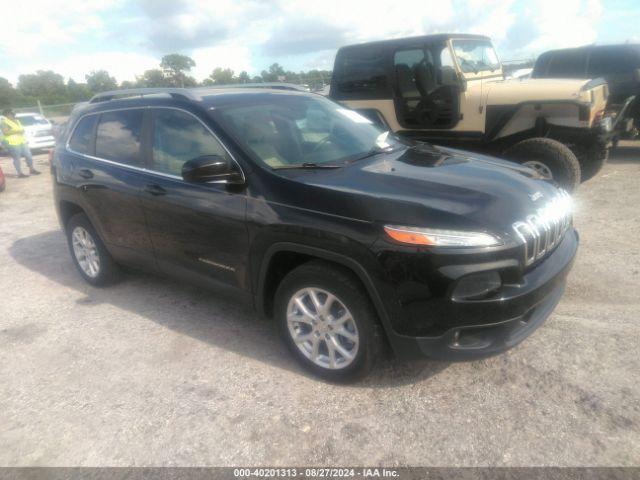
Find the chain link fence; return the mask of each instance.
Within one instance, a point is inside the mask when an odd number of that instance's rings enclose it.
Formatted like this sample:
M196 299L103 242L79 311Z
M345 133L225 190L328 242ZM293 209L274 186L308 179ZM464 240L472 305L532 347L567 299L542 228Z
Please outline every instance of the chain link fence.
M31 107L20 107L12 109L17 113L37 113L56 123L64 123L68 118L76 103L64 103L66 104L44 105L39 104Z

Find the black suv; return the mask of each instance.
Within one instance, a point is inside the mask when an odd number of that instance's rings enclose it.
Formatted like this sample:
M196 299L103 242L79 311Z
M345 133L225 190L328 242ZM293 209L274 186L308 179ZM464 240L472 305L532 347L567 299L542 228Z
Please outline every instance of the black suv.
M96 286L114 281L119 265L138 267L215 288L226 288L247 298L262 314L275 318L291 351L307 368L329 379L343 379L366 373L386 343L401 358L421 356L450 360L473 359L501 352L523 340L545 320L559 301L579 243L572 225L569 196L541 178L532 169L493 158L401 139L375 126L370 120L318 95L285 90L240 88L236 89L146 89L103 93L75 110L52 158L55 203L73 258L83 279Z
M640 127L640 44L620 44L616 45L593 45L581 47L548 51L540 55L536 61L532 74L532 78L575 78L579 79L604 78L607 82L610 90L609 99L609 107L613 110L621 110L627 100L631 99L633 103L625 107L626 113L625 117L633 123L625 128L626 132L635 129L634 134Z

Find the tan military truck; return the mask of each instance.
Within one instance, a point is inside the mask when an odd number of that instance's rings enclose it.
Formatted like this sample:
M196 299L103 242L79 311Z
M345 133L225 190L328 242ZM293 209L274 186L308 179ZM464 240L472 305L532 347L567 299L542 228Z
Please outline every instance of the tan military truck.
M609 88L603 80L505 80L501 64L489 38L484 36L463 34L440 34L375 42L340 48L336 56L329 97L359 112L374 122L406 137L487 153L529 165L546 178L552 179L569 190L595 175L606 161L611 138L612 120L604 115Z

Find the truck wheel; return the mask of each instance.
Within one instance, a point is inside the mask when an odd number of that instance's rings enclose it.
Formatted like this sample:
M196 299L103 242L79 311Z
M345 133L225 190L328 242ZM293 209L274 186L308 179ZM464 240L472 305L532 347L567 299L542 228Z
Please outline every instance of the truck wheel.
M597 175L607 161L609 156L609 149L599 146L593 146L589 148L575 147L573 150L580 164L581 174L581 182L584 182L592 178Z
M368 296L356 279L346 270L321 261L312 261L294 269L281 282L275 296L275 314L283 339L293 354L304 367L319 376L331 381L345 381L365 376L371 369L380 348L380 340L376 334L375 327L377 316Z
M119 271L118 267L105 247L88 218L84 213L80 213L73 216L68 222L66 228L67 239L72 258L78 270L83 278L89 283L95 286L102 286L110 284L117 280Z
M581 174L579 162L575 155L567 146L556 140L548 138L531 138L520 142L507 149L504 153L505 157L521 164L530 166L545 178L553 181L570 192L574 191L580 183Z

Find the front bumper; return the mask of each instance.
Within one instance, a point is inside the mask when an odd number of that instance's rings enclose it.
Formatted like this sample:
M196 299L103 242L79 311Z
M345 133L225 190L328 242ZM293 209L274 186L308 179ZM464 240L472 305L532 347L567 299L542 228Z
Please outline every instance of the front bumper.
M456 318L452 326L437 336L419 336L405 335L394 332L387 332L391 344L398 356L404 359L423 357L449 361L471 360L495 355L515 346L534 332L549 317L560 300L564 291L567 276L572 267L579 241L577 232L571 228L552 254L524 275L520 284L505 286L499 298L487 300L466 301L461 304L454 302L446 310L450 312L451 318ZM425 311L426 316L432 312Z

